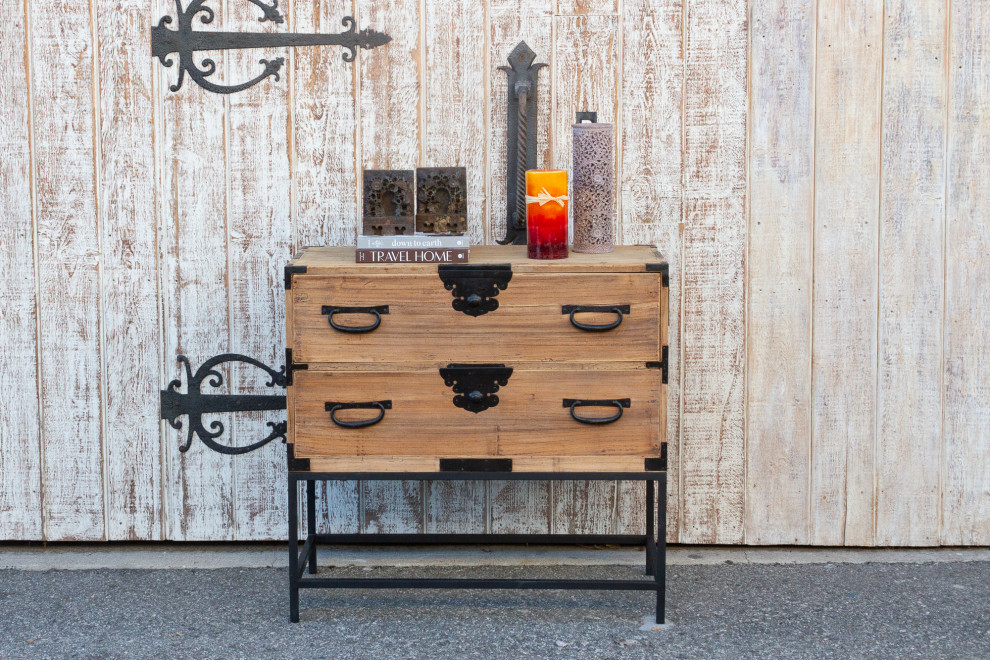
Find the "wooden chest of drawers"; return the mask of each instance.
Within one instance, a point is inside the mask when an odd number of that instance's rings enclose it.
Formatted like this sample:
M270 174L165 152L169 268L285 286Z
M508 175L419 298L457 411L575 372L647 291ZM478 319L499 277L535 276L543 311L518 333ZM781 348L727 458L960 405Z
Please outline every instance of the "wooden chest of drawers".
M288 434L292 470L353 473L463 471L562 472L665 470L667 300L666 265L651 247L621 247L606 255L575 254L562 261L529 261L522 246L472 248L470 264L355 264L353 248L306 248L286 268L288 368Z

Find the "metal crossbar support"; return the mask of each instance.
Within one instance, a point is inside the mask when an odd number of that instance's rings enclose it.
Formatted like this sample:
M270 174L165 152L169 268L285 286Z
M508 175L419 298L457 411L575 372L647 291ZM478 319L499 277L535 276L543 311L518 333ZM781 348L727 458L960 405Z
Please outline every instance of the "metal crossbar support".
M504 472L468 473L377 473L355 474L300 472L289 472L288 489L290 622L299 622L299 589L311 588L419 589L424 588L465 589L537 589L654 591L656 595L656 622L661 625L665 621L666 499L666 472L518 473ZM354 480L359 479L400 480L603 480L642 481L646 483L646 535L494 534L316 534L315 481ZM493 579L333 578L303 577L307 567L310 574L317 574L317 547L319 543L340 544L519 544L523 543L572 545L583 544L621 544L646 546L645 574L652 580ZM307 533L303 546L299 548L299 517L298 484L306 481Z

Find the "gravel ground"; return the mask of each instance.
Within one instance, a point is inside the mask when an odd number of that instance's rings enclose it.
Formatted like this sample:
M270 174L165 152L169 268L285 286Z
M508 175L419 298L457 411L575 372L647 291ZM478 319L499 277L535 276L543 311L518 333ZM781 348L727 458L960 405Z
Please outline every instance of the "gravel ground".
M71 657L257 658L261 657L394 658L916 658L990 658L990 562L912 564L848 564L669 566L668 571L668 625L650 626L653 597L650 593L574 591L302 591L300 624L288 623L287 573L284 569L0 571L0 658ZM641 573L632 567L562 567L322 569L322 573L346 576L448 577L498 575L521 577L637 578Z

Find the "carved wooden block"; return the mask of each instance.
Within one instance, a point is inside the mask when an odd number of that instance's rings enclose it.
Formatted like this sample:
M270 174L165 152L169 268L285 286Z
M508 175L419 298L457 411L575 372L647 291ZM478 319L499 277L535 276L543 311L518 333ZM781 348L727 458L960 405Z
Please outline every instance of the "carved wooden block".
M467 198L466 167L450 167L448 168L418 168L416 172L417 176L417 199L416 230L421 233L461 235L467 232Z
M363 235L413 235L415 227L413 185L413 170L364 170L363 181L364 198L363 203Z

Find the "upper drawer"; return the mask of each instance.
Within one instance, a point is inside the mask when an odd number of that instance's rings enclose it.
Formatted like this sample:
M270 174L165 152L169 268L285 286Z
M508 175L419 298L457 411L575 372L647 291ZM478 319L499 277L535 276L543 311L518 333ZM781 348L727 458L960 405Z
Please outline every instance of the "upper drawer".
M657 361L660 343L659 276L655 273L513 273L506 287L490 299L482 295L472 299L455 285L449 291L439 276L435 274L297 275L290 291L289 340L295 362L468 362L539 361L586 362ZM497 301L497 308L477 315L490 301ZM353 313L353 308L367 308L369 312ZM582 311L585 306L609 311ZM476 315L454 309L454 303Z

